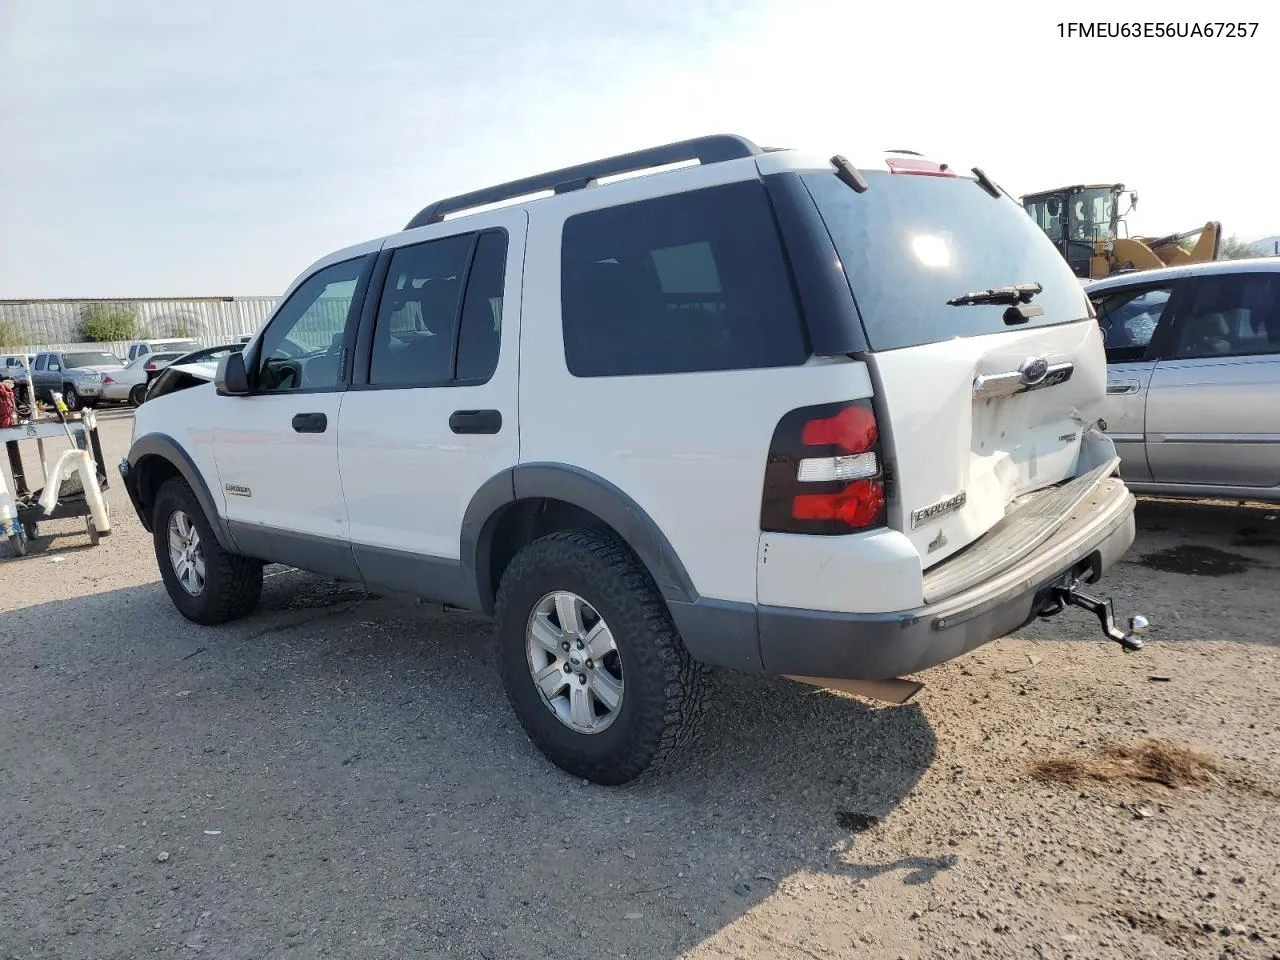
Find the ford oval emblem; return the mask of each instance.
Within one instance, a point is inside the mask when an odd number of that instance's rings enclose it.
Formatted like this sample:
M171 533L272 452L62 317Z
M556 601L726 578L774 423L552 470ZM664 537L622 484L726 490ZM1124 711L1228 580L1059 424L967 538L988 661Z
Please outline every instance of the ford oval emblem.
M1049 362L1044 358L1027 358L1019 368L1019 372L1023 385L1033 386L1044 380L1049 371Z

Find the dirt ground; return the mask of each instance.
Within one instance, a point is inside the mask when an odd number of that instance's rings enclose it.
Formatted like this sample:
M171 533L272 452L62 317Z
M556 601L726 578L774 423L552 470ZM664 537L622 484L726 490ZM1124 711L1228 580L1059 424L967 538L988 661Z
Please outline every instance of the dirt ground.
M1143 502L1138 543L1103 585L1122 613L1144 612L1153 624L1146 650L1131 655L1101 640L1084 613L1065 614L921 676L927 687L907 706L883 707L783 680L719 673L700 744L669 771L617 790L588 786L553 769L525 740L499 685L486 623L272 567L260 612L226 628L199 629L177 616L160 585L151 546L113 476L113 536L89 549L82 522L57 521L25 560L0 559L0 958L517 958L1081 958L1280 957L1280 524L1273 509ZM108 414L102 431L109 462L125 453L129 415Z

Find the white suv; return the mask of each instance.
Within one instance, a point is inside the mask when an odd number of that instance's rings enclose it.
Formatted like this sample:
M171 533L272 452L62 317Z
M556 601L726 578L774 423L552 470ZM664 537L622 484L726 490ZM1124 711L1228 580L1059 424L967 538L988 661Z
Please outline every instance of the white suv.
M432 204L398 233L330 254L303 272L245 351L221 360L216 382L153 397L136 412L134 443L121 469L175 606L190 620L212 624L248 614L258 599L266 560L495 615L506 691L530 738L561 768L601 783L625 783L669 751L697 712L705 664L802 678L889 681L958 656L1070 602L1094 609L1110 637L1133 649L1141 643L1111 623L1109 604L1080 594L1132 544L1134 499L1118 477L1115 450L1098 419L1107 384L1103 345L1089 301L1064 261L1022 209L978 169L971 177L909 153L880 154L865 163L759 148L740 137L714 136L582 165ZM599 180L684 161L696 164L602 184Z

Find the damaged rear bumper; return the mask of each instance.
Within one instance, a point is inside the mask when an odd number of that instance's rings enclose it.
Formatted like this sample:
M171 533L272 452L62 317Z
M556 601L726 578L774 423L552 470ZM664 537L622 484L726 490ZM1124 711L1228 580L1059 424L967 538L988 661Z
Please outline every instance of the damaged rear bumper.
M883 680L916 672L955 658L1022 626L1051 605L1064 589L1077 582L1095 582L1130 548L1135 536L1135 499L1117 476L1102 480L1074 506L1070 516L1027 556L990 577L944 599L913 610L879 614L852 614L762 606L757 611L761 660L767 673L868 680Z

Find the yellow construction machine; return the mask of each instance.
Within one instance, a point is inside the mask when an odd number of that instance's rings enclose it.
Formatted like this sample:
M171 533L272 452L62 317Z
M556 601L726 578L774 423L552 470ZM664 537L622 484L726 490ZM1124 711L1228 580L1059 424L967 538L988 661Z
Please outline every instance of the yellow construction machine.
M1221 238L1221 224L1214 220L1195 230L1154 238L1128 237L1125 217L1137 205L1137 192L1127 191L1128 206L1122 215L1119 208L1122 196L1127 194L1123 183L1070 186L1026 195L1021 198L1024 208L1060 251L1077 277L1083 280L1099 279L1114 273L1136 271L1213 260L1218 257ZM1119 235L1123 225L1125 236Z

